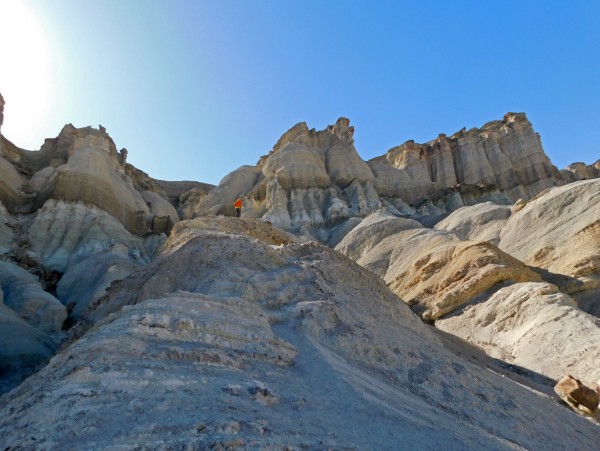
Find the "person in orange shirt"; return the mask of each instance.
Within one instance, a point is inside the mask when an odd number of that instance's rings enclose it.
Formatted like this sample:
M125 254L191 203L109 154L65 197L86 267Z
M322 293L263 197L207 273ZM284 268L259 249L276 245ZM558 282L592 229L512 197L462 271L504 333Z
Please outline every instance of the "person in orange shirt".
M243 204L242 200L239 196L236 201L235 201L233 205L235 208L235 215L236 217L240 217Z

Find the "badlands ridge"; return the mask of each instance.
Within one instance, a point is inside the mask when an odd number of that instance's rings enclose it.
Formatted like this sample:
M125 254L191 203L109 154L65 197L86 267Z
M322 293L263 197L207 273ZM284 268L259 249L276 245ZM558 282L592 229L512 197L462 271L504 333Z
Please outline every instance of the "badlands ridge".
M0 443L2 449L560 449L596 450L600 439L597 409L600 365L600 162L558 170L544 154L540 139L523 113L509 113L501 120L421 144L407 142L370 161L362 161L353 144L353 128L345 117L323 131L310 130L303 122L291 128L256 165L239 167L214 186L198 182L167 182L154 179L127 163L127 150L118 150L104 128L66 126L37 151L22 150L2 136L0 149L0 394ZM240 195L245 201L242 218L235 218L232 203Z

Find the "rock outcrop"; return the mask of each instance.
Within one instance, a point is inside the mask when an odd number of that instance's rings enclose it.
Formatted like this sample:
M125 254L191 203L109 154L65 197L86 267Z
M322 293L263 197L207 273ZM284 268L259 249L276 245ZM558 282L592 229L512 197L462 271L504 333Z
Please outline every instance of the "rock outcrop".
M353 135L354 129L346 118L340 118L335 124L322 131L309 130L305 123L299 123L282 136L267 156L262 157L256 166L244 166L225 177L216 189L199 202L194 212L195 216L210 214L232 214L232 203L239 195L245 198L243 216L262 218L281 228L327 240L327 230L352 216L363 217L382 206L373 186L374 177L370 168L359 156L354 146Z
M56 141L47 140L40 152L59 159L61 164L54 166L48 166L34 174L30 184L38 194L36 198L36 204L41 205L49 198L74 202L79 201L95 205L105 210L120 221L129 231L141 235L147 234L149 228L147 222L150 211L142 195L134 187L130 178L126 175L114 143L103 128L96 130L91 128L76 129L72 126L66 126ZM59 151L66 143L70 143L67 153L60 155Z
M592 179L600 177L600 160L598 160L594 164L586 165L585 163L579 162L573 163L567 166L566 171L571 172L576 180L585 180Z
M397 294L427 320L437 319L478 297L504 281L522 282L529 281L540 281L541 277L529 269L519 261L487 242L462 241L451 234L428 229L411 220L381 216L374 216L353 229L335 248L381 277L390 287Z
M597 426L559 406L556 402L449 352L434 330L424 325L379 279L332 250L314 243L278 245L268 224L247 220L255 238L224 231L239 227L233 218L216 218L224 225L221 232L214 221L206 231L199 222L177 227L153 263L109 290L107 296L88 311L99 321L87 334L60 352L40 371L4 397L0 406L0 436L4 446L60 448L79 447L245 448L254 449L334 448L387 449L396 447L401 436L403 446L413 448L444 447L448 449L504 449L511 445L533 450L551 443L558 448L568 447L576 441L579 449L593 449L597 444Z
M600 215L599 180L588 180L554 188L527 202L520 202L512 207L498 206L488 203L461 208L436 225L436 230L428 229L413 221L380 214L369 216L347 234L336 248L383 278L393 291L426 319L434 320L437 327L480 346L493 356L552 378L558 378L569 371L585 381L596 381L600 376L596 363L600 357L600 329L596 318L585 313L598 314L598 269L595 263L599 252L600 239L595 233ZM489 241L466 241L475 238ZM501 250L490 243L497 243Z
M597 362L600 361L600 329L598 319L580 310L574 300L569 296L560 292L556 286L546 283L517 283L503 288L484 301L467 306L462 312L436 321L436 327L449 332L481 347L490 355L507 362L556 379L569 372L591 382L600 379L600 369Z
M460 208L435 225L433 229L451 232L463 240L486 241L498 246L501 232L511 214L511 206L495 204L491 202L485 202L476 205Z
M600 179L576 182L550 191L529 202L523 206L509 218L500 235L499 248L528 264L546 271L545 276L549 281L558 285L562 291L573 296L583 309L598 316L600 312L599 296L600 292Z
M529 199L544 189L560 184L562 180L561 174L544 153L540 139L523 113L508 113L503 120L487 123L480 129L462 130L449 137L441 135L435 140L425 144L417 144L411 141L390 150L386 155L370 161L370 165L377 177L376 190L386 197L400 197L410 204L417 204L428 198L441 197L448 188L460 195L463 204L468 205L487 200L504 201L508 199L513 202L520 198ZM445 203L452 208L452 203L461 202L451 195Z
M195 207L186 206L186 215L232 215L232 202L239 196L245 197L244 216L266 219L279 227L330 243L332 229L350 218L361 218L383 207L393 214L429 222L461 207L487 201L508 205L519 199L529 199L545 189L566 183L566 179L551 163L542 150L540 139L523 113L508 113L503 120L486 123L481 129L463 130L449 137L443 135L425 145L409 141L366 163L359 157L353 144L353 129L346 118L340 118L335 124L322 131L309 130L305 123L299 123L283 135L269 154L261 158L256 166L244 166L225 177L216 189L196 203Z
M315 131L300 123L288 131L256 165L237 168L216 187L196 182L167 182L153 179L127 162L127 149L119 151L104 128L66 126L39 151L24 151L2 137L0 163L0 393L0 448L299 449L388 449L398 446L399 436L405 448L490 449L555 447L597 449L598 425L567 410L551 397L556 378L569 373L586 383L598 379L598 318L580 311L598 314L598 179L552 187L593 175L592 169L578 167L558 173L542 153L539 139L523 114L510 114L500 121L424 144L407 143L374 160L365 163L354 149L353 128L344 117L325 130ZM240 195L245 201L243 218L233 218L232 201ZM315 242L327 242L345 255ZM438 327L425 326L422 317Z
M61 331L63 322L67 317L66 307L53 296L44 290L38 279L24 269L6 261L0 260L0 394L20 383L22 379L38 369L40 365L47 361L58 347L63 337Z

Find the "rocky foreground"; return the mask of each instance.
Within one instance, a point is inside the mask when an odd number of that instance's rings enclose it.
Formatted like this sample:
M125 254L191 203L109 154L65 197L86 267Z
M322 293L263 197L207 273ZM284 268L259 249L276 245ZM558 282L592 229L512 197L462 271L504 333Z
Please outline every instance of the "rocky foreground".
M114 287L89 309L89 317L100 320L83 336L60 351L46 367L4 397L0 426L4 444L48 448L70 448L82 443L93 449L113 446L179 449L226 448L324 449L333 448L384 449L397 448L500 449L515 448L540 449L550 442L558 449L569 448L576 438L578 449L595 449L600 431L598 426L572 413L545 393L533 391L504 377L498 365L490 367L455 356L449 343L420 321L386 286L380 279L334 251L315 243L299 244L278 235L273 239L269 225L242 219L242 226L260 231L259 238L210 230L216 221L227 224L232 218L185 222L169 239L151 264Z
M353 129L344 118L322 132L297 124L254 166L239 167L216 187L196 182L166 182L153 179L126 162L127 150L118 150L105 129L66 127L38 151L23 151L2 136L0 152L0 388L0 443L3 449L428 449L597 449L600 438L597 412L600 351L600 182L595 165L578 164L559 172L543 153L540 140L523 114L509 114L500 121L424 144L406 143L369 162L362 161L353 146ZM242 219L233 218L232 201L240 195L246 201Z

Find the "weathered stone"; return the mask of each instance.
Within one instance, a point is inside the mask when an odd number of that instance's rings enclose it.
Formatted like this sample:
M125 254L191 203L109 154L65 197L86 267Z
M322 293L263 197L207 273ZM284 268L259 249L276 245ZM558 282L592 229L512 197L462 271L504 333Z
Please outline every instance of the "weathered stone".
M600 394L595 390L585 385L571 375L566 375L560 379L554 388L555 392L568 404L574 409L586 412L587 413L593 413L597 411L600 400Z
M579 162L573 163L567 166L566 170L570 172L574 175L575 180L586 180L600 177L600 159L593 164L587 166L585 163Z
M31 252L40 263L49 268L63 272L91 255L109 251L117 246L122 246L126 254L135 250L140 251L144 261L149 261L143 242L140 238L133 235L126 230L120 222L103 210L93 206L86 205L80 202L67 202L58 200L48 200L42 208L38 210L26 231L28 237L31 244Z
M523 113L508 113L503 120L487 123L480 129L462 130L449 137L441 135L435 140L425 144L417 144L411 141L388 151L386 155L373 159L369 163L377 178L376 190L384 197L400 197L414 206L427 198L435 198L446 188L467 185L481 188L477 199L465 199L466 206L481 201L487 195L501 192L514 201L520 198L529 199L545 188L563 184L563 178L544 153L538 136Z
M3 304L12 310L33 327L42 332L48 333L61 331L63 323L67 317L66 309L60 301L44 290L37 278L25 270L15 265L5 261L0 261L0 287L3 292Z
M353 144L353 129L346 118L340 118L335 124L322 131L309 130L305 123L297 124L282 136L269 154L261 159L256 167L243 167L224 178L217 188L200 201L195 214L233 214L231 204L241 194L245 202L243 216L261 218L287 230L293 230L301 235L312 236L326 241L327 235L326 230L353 216L362 217L381 207L381 202L373 184L373 174L370 168L359 156Z
M95 205L105 210L115 217L130 231L137 234L143 235L149 230L145 219L151 214L141 194L135 190L132 182L121 167L113 141L104 130L98 131L90 128L73 130L74 139L68 151L68 159L65 165L58 166L38 195L37 203L40 205L49 198L75 202L79 201Z
M574 299L558 290L556 286L545 283L519 283L504 287L488 298L466 307L462 311L436 321L436 327L460 337L482 348L491 356L557 380L568 371L582 376L587 380L600 380L600 347L596 345L600 340L600 330L596 318L579 310Z
M478 240L487 241L495 245L499 244L501 231L511 214L511 209L509 206L493 204L491 201L471 206L459 208L454 211L446 218L435 225L435 230L442 230L454 233L459 238L465 240Z
M600 305L598 301L600 293L600 179L575 182L549 191L521 206L508 220L500 235L499 248L528 264L543 269L547 280L558 285L562 291L573 296L584 310L596 314L600 314Z
M112 447L214 448L385 449L396 447L401 433L403 446L488 449L504 449L507 444L535 450L549 443L562 448L577 441L579 448L592 449L597 443L597 427L559 407L547 397L456 356L447 349L444 339L424 324L373 275L332 250L314 243L274 245L267 223L242 218L255 237L226 232L241 229L238 218L211 218L205 231L201 221L177 225L161 253L150 265L110 289L106 296L89 311L99 322L80 338L61 350L48 365L4 397L0 410L0 435L6 446L38 447L41 442L57 448L83 447L96 449Z
M540 281L541 277L527 268L524 264L487 242L460 241L454 235L425 228L414 221L396 218L377 218L356 227L335 247L361 265L383 278L390 288L427 320L437 319L473 300L504 281L522 282L527 281Z
M13 246L14 234L13 228L17 227L17 223L0 201L0 255L6 254Z
M43 332L29 324L11 309L0 302L0 391L0 395L22 382L22 378L30 375L52 356L61 341L56 337Z

